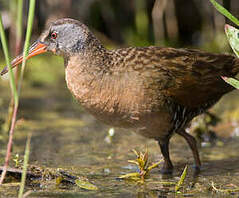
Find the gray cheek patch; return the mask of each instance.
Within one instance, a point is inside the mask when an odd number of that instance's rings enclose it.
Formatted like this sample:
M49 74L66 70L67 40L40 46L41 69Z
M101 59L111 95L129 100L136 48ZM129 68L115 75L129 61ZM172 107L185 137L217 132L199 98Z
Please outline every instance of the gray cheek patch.
M59 35L60 40L58 41L59 45L59 49L62 49L63 51L63 48L66 50L64 51L69 51L73 52L73 53L83 49L84 37L84 35L86 34L82 33L81 27L80 29L78 26L73 25L69 28L68 26L68 28L64 27L62 31L61 29L61 35ZM61 46L65 46L63 47Z

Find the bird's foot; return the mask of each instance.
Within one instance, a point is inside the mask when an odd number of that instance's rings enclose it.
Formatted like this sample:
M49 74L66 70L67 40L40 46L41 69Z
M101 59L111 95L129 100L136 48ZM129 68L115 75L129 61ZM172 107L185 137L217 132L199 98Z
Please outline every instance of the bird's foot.
M195 177L198 176L201 171L201 166L195 165L194 163L193 168L193 174Z
M173 173L173 166L171 165L166 165L164 164L162 168L160 170L161 174L165 175L169 175Z

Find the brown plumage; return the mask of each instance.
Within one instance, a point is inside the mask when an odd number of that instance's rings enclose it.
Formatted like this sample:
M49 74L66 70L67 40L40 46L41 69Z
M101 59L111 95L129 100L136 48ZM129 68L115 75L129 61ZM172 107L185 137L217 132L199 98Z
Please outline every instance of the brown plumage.
M163 172L171 172L173 167L169 155L168 146L170 138L175 132L184 137L192 150L197 170L201 167L195 139L183 130L186 126L194 117L203 112L217 102L225 93L229 92L234 89L221 79L221 76L235 76L239 71L239 63L238 59L230 55L218 54L203 52L198 50L151 47L131 47L122 49L106 50L85 25L78 21L71 19L60 19L52 24L40 37L38 41L31 48L29 57L47 51L51 51L64 57L65 65L66 80L68 88L86 110L103 122L113 126L133 129L143 136L156 139L159 143L165 161L163 169ZM13 67L21 62L22 58L18 57L13 62ZM2 74L7 72L6 68Z

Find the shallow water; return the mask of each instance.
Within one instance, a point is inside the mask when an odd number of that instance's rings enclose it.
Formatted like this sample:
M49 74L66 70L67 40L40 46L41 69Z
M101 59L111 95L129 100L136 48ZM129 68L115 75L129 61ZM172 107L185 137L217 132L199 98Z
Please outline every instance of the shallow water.
M14 138L13 152L12 156L18 153L23 159L26 136L30 131L32 134L31 145L30 164L54 168L61 168L66 171L72 172L77 175L86 177L100 189L96 191L87 191L75 186L64 188L56 186L54 180L39 187L35 187L27 186L26 190L33 190L29 197L110 197L114 198L121 197L173 197L177 196L198 197L238 197L239 193L228 194L213 191L211 187L213 181L218 188L236 188L239 184L239 138L235 137L231 138L231 133L237 126L232 127L232 121L236 122L237 117L233 118L232 114L237 116L235 108L239 93L233 93L230 97L228 96L219 104L212 111L224 119L215 129L221 137L218 144L200 148L201 159L203 164L202 171L198 177L194 178L192 166L193 162L191 152L188 146L182 138L176 135L172 138L170 146L171 157L175 167L174 174L170 177L163 176L159 173L159 169L154 169L149 177L143 185L117 179L119 175L137 171L136 167L128 163L127 160L135 158L132 149L143 151L148 147L151 162L156 162L161 159L161 155L158 145L154 140L146 139L130 131L120 129L116 129L111 143L108 143L104 140L108 133L109 127L100 123L82 109L72 97L64 84L63 67L57 67L57 76L52 79L46 78L47 80L32 79L31 73L36 71L32 68L26 75L28 80L24 83L21 96L17 125ZM9 90L7 81L1 81L0 90L1 95L0 104L1 119L5 119L7 112L7 107L9 100ZM189 165L189 169L181 194L174 194L174 185L168 185L162 184L163 181L170 182L177 182L186 164ZM0 197L13 197L17 196L18 184L4 184L0 191ZM7 141L6 136L2 133L0 141L1 147L0 155L1 163L3 163ZM56 71L55 69L45 67L46 76ZM15 164L11 162L12 167Z

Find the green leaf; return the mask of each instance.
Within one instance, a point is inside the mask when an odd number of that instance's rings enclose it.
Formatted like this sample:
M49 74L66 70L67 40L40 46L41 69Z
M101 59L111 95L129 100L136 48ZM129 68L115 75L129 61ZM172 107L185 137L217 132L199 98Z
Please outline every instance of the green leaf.
M144 165L145 163L142 158L138 158L137 160L139 165L140 170L144 170Z
M0 38L2 45L3 50L6 62L9 72L10 80L9 78L10 82L11 91L13 95L15 105L18 106L18 100L19 96L18 95L15 81L14 74L11 68L10 60L9 55L7 42L2 21L2 18L0 14Z
M223 80L237 89L239 89L239 81L233 78L223 77L222 78Z
M147 168L147 171L150 171L158 166L163 160L161 160L158 162L153 164Z
M75 182L78 187L88 190L98 190L98 187L94 185L88 181L86 180L76 179Z
M225 27L225 32L231 47L236 55L237 55L238 58L239 56L239 30L231 26L226 24Z
M26 63L26 58L28 55L30 43L30 41L32 30L34 20L35 4L36 0L30 0L29 9L28 19L27 24L26 36L24 46L23 54L23 58L21 70L20 77L18 84L18 95L20 95L21 86L23 78L23 75Z
M23 171L21 177L21 182L19 191L18 196L20 198L24 197L23 196L23 192L24 192L25 185L27 174L28 160L29 162L30 149L31 133L29 133L27 138L24 157L23 167Z
M210 0L210 1L218 11L226 17L237 25L239 26L239 20L231 14L231 13L218 3L216 3L218 2L214 0Z
M179 181L178 182L175 187L175 191L177 194L178 191L181 187L184 182L187 172L187 165L186 165L181 176Z
M57 178L56 176L55 182L56 180L56 184L58 187L61 183L63 179L63 177L62 176L58 176Z
M140 178L140 174L136 172L132 173L131 173L123 175L118 178L122 179L126 179L139 180Z
M138 162L139 161L133 160L128 160L129 163L133 163L134 164L139 165Z
M139 157L139 153L134 149L132 149L132 150L137 157Z

